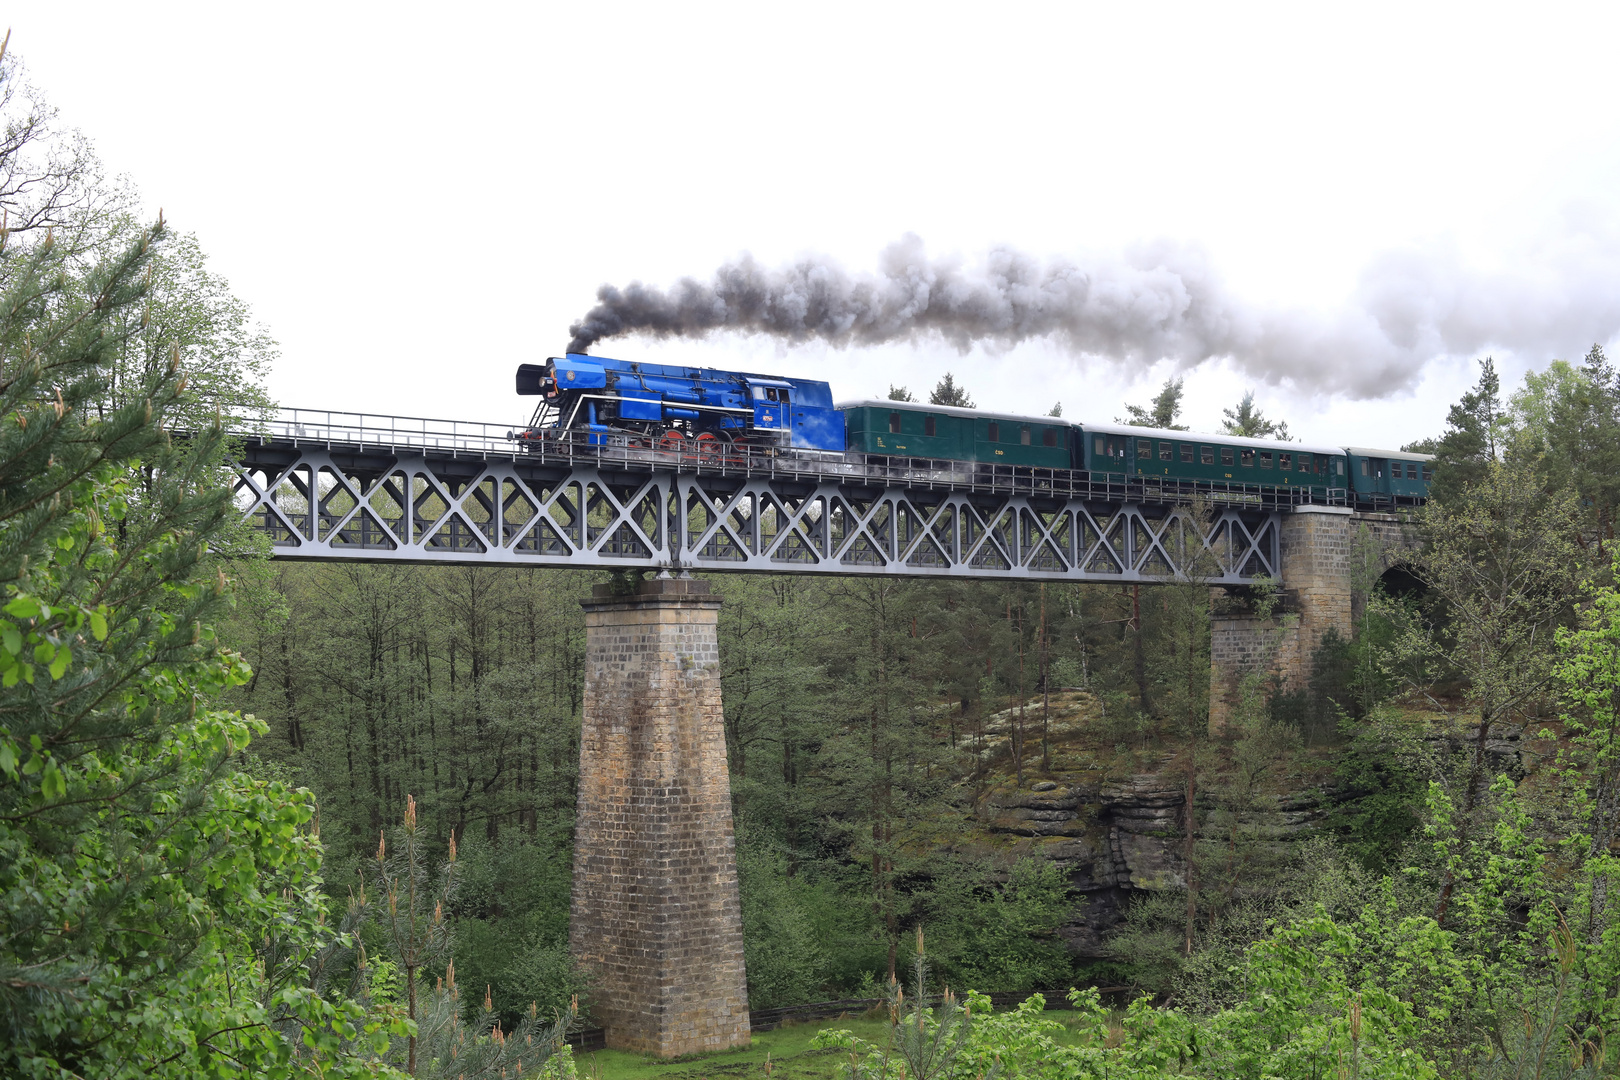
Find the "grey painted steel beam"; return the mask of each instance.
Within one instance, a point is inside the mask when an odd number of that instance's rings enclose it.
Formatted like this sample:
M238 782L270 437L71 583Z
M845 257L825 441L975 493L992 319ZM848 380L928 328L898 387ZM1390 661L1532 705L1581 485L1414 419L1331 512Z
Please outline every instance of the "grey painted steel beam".
M250 436L238 472L236 499L245 516L270 537L277 557L293 559L713 571L855 574L1147 583L1187 577L1215 584L1242 584L1279 575L1279 509L1240 491L1212 504L1202 527L1187 509L1185 492L1089 481L1083 474L941 462L859 460L852 455L740 455L701 460L630 446L527 449L506 440L454 438L433 446L414 438L363 439L348 431L320 431Z

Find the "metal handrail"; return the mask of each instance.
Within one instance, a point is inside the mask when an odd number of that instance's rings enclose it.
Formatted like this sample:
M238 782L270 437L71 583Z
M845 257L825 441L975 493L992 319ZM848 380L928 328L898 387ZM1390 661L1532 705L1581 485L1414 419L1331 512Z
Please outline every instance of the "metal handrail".
M1308 489L1222 481L1202 481L1012 465L723 443L703 444L683 440L679 447L639 435L548 429L532 434L528 429L501 424L308 409L285 408L255 420L236 420L230 425L245 437L267 441L428 451L502 458L539 464L688 471L711 475L872 483L916 489L964 490L1110 502L1133 500L1174 503L1201 497L1227 508L1277 509L1300 505L1348 505L1348 490L1330 487L1324 497Z

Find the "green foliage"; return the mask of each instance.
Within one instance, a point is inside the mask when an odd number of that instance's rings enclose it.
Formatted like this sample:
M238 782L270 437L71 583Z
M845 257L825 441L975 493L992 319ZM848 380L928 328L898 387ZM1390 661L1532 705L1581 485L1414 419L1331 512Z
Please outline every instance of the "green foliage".
M1286 422L1267 419L1255 404L1255 396L1252 390L1246 391L1236 407L1223 410L1223 430L1230 435L1253 438L1269 438L1281 441L1291 441Z
M1336 795L1325 825L1339 836L1347 851L1371 873L1382 874L1397 869L1396 861L1406 843L1417 833L1426 789L1423 774L1420 726L1406 721L1390 710L1376 709L1364 720L1358 721L1344 713L1339 727L1348 739L1334 760L1334 788Z
M977 407L965 389L956 383L952 374L948 371L936 385L930 395L929 404L971 409Z
M970 1011L947 989L938 1000L938 1007L932 1007L928 982L929 966L925 953L923 934L918 931L913 961L913 994L909 1013L905 1008L905 994L897 980L890 979L886 998L891 1023L886 1044L881 1048L857 1038L846 1030L824 1032L817 1036L816 1045L827 1048L842 1047L850 1049L848 1080L942 1080L964 1074L957 1066L973 1034ZM1000 1075L999 1066L977 1071L988 1080Z
M1048 860L1025 858L1015 861L998 888L967 869L938 884L932 902L937 965L944 980L957 986L992 991L1022 991L1064 985L1072 978L1073 963L1056 930L1072 918L1081 899L1072 897L1063 870Z
M380 833L372 871L383 910L374 913L385 933L390 955L401 969L408 1017L414 1026L417 1020L418 973L426 966L437 964L450 953L453 933L444 908L453 901L458 884L455 837L450 839L447 861L436 875L429 871L414 798L408 796L402 824L396 831L393 853L389 855L386 837ZM412 1030L404 1036L406 1072L417 1074L417 1030ZM374 914L366 904L366 893L362 886L360 902L367 915Z
M543 1017L565 1012L573 998L586 994L585 980L575 969L567 950L571 887L569 833L558 829L532 836L515 830L493 842L473 833L458 854L458 888L450 907L454 920L454 957L466 985L493 987L493 1009L505 1025L517 1025L533 1004Z
M746 829L739 830L738 867L749 1003L752 1010L817 1000L829 973L829 946L837 941L836 933L823 933L828 898L823 890L787 872L787 859L764 838L756 840Z
M1435 445L1436 462L1430 492L1433 499L1443 503L1484 480L1488 466L1499 461L1507 433L1508 419L1500 399L1500 380L1491 357L1480 362L1480 376L1475 386L1450 408L1445 432Z
M573 1080L577 1075L571 1049L563 1040L577 1024L577 1008L572 1002L549 1017L533 1005L505 1030L488 994L470 1022L465 1019L466 1009L462 1002L452 963L443 979L422 1000L416 1063L410 1074L437 1080L509 1080L529 1074L542 1080Z
M1161 389L1148 406L1125 405L1127 418L1116 418L1116 423L1170 430L1186 430L1186 426L1175 423L1181 411L1184 386L1184 378L1172 376L1166 380Z
M105 408L109 371L130 330L121 314L145 302L144 269L167 233L161 222L79 277L65 252L48 239L0 254L0 659L0 1006L7 1036L0 1042L0 1070L10 1075L289 1075L306 1064L338 1076L364 1069L403 1021L367 1015L358 1003L312 989L312 968L335 942L324 921L311 798L280 783L233 772L230 762L265 725L211 704L223 690L248 679L247 665L216 642L209 622L229 600L228 579L208 561L207 545L229 514L229 491L206 463L223 438L218 430L199 431L183 451L172 445L161 426L185 401L177 364L146 371L122 407Z

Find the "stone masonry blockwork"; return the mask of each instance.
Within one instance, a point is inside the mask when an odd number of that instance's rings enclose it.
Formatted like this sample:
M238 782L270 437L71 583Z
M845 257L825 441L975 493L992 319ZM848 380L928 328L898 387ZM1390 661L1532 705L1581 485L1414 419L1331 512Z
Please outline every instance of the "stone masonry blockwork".
M605 586L586 604L587 651L571 914L571 948L575 959L594 976L593 1009L610 1047L668 1057L748 1045L750 1036L734 838L721 707L717 629L719 602L699 580L644 581L635 595L609 597Z
M1280 620L1217 616L1212 621L1209 731L1216 734L1231 722L1243 678L1255 670L1277 675L1286 691L1302 690L1310 683L1312 661L1327 632L1332 629L1345 638L1351 637L1354 602L1352 569L1359 530L1365 529L1376 545L1382 570L1398 562L1416 541L1403 520L1395 515L1376 513L1348 513L1331 508L1303 507L1284 517L1280 534L1280 582L1289 614Z

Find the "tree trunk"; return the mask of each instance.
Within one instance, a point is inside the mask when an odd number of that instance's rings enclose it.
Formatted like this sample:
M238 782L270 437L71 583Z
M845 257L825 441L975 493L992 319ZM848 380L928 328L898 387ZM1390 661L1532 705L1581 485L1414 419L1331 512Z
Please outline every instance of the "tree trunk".
M1193 954L1197 908L1197 899L1194 860L1194 842L1196 831L1196 822L1194 808L1196 789L1196 761L1189 757L1186 779L1185 808L1185 829L1184 852L1187 897L1185 933L1185 954L1188 958Z
M1133 677L1139 693L1139 700L1142 710L1150 716L1154 715L1148 687L1140 601L1140 585L1136 584L1132 586L1132 612L1129 624L1132 635L1133 661Z

